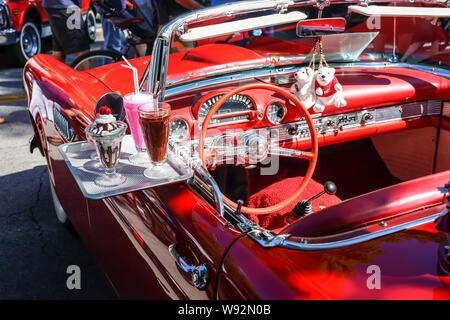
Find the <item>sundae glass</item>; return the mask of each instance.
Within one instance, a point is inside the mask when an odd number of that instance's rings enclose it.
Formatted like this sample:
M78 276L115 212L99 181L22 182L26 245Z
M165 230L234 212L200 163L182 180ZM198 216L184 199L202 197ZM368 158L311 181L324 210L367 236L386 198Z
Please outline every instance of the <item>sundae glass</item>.
M116 165L120 157L122 139L124 137L127 126L125 122L119 121L112 115L110 109L106 107L100 107L100 113L93 123L86 127L85 131L87 138L95 143L97 153L100 161L105 169L103 174L97 177L94 181L98 186L108 187L117 186L124 183L126 179L126 177L116 172Z

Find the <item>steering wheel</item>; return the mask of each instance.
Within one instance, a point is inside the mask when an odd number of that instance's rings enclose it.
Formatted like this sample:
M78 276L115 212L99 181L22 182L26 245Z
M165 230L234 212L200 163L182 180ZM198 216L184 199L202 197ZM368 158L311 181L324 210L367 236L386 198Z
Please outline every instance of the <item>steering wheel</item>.
M277 93L281 95L294 103L295 107L299 108L303 113L309 129L311 138L312 146L311 152L305 152L293 149L277 148L270 148L270 145L267 145L268 155L278 155L295 157L309 160L308 169L300 184L292 194L280 203L264 208L253 208L242 206L241 211L242 213L258 215L274 213L286 207L300 195L312 177L316 166L318 155L318 140L313 121L309 113L298 98L285 89L272 84L262 83L244 85L239 87L222 96L212 107L206 116L202 125L202 129L199 141L199 156L204 167L206 168L204 146L206 134L210 120L223 103L236 94L246 90L257 89L266 89ZM224 200L236 210L237 204L222 194Z

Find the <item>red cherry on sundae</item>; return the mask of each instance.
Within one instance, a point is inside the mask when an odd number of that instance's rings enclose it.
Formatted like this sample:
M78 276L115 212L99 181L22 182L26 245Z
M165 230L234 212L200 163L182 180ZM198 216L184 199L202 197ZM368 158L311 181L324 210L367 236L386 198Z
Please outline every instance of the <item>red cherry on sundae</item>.
M111 112L110 108L106 107L107 106L102 106L100 109L100 114L105 115L111 114Z

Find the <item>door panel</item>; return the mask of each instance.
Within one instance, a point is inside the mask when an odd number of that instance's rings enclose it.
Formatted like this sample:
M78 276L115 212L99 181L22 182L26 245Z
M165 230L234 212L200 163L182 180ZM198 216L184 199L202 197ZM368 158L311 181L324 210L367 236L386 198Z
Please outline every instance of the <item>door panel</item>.
M216 287L216 278L221 260L228 247L240 234L225 225L224 221L216 215L210 206L187 186L183 184L174 184L118 196L101 201L88 201L92 235L101 266L116 289L121 298L214 299ZM168 248L175 243L177 251L189 265L196 266L204 263L208 269L209 280L205 290L200 290L193 286L192 277L177 266Z

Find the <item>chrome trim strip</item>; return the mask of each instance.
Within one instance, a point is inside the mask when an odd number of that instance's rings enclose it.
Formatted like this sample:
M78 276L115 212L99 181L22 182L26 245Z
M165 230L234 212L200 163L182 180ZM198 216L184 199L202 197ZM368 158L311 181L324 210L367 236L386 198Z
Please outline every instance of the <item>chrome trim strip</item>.
M308 251L335 249L357 244L387 235L407 229L419 226L433 221L437 218L442 215L442 212L430 216L389 228L368 234L367 234L350 239L327 243L319 244L310 244L290 241L285 239L280 241L279 246L283 248Z

